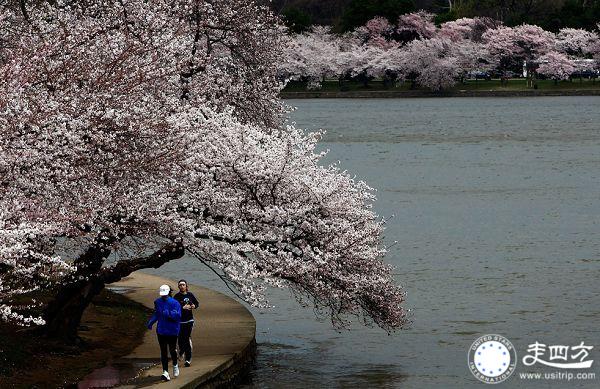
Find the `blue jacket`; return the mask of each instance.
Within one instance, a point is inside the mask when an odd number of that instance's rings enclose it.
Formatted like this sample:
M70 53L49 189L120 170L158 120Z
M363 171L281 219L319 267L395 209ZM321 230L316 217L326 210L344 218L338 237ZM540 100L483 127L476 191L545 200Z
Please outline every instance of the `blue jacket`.
M168 299L159 298L154 301L154 312L151 318L147 324L147 328L151 329L153 324L157 321L157 333L161 335L175 336L179 335L181 314L181 306L179 302L171 297L166 298Z

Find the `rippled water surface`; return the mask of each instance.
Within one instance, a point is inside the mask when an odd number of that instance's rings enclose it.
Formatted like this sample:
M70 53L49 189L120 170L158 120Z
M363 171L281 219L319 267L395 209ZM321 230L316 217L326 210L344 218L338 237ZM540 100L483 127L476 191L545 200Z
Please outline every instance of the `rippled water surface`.
M467 369L467 349L480 334L499 333L511 340L520 356L516 374L501 385L508 387L600 387L600 281L600 97L542 97L536 98L476 98L365 100L289 100L298 109L290 115L300 128L328 129L321 147L331 149L326 161L340 161L341 165L378 189L377 213L392 216L386 231L387 244L398 241L385 259L396 266L396 279L407 290L407 307L413 308L412 327L389 336L380 330L355 326L349 332L336 333L327 322L317 322L311 309L301 309L284 290L271 293L272 311L251 310L257 320L258 362L249 387L372 387L376 388L483 387ZM577 345L582 341L595 346L588 359L596 359L590 370L599 378L591 381L524 381L517 374L526 371L552 372L558 369L538 367L524 368L520 360L528 345L536 341L547 344ZM181 277L226 292L220 282L192 259L184 259L153 272L176 278Z

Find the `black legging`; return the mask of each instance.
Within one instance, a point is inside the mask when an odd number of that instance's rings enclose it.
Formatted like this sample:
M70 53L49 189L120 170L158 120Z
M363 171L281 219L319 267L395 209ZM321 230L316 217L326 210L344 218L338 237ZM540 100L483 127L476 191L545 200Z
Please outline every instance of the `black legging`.
M180 355L185 354L185 361L191 361L192 356L191 341L190 336L191 338L191 333L193 328L194 322L187 323L180 323L180 330L178 338L179 350Z
M161 360L162 366L164 371L168 371L168 358L167 345L170 352L172 360L174 366L177 365L177 354L176 350L177 336L175 335L170 336L166 335L157 334L161 352Z

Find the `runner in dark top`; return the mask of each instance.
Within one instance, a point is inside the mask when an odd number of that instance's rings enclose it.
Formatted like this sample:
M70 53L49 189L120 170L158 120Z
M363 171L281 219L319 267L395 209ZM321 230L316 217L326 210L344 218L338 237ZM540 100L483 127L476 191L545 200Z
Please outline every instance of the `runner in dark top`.
M181 304L182 308L179 336L178 335L179 354L180 356L185 355L185 366L188 367L191 365L192 353L191 333L194 325L194 320L192 310L198 308L199 303L195 296L190 292L188 290L188 286L186 280L179 280L178 285L180 291L173 297Z

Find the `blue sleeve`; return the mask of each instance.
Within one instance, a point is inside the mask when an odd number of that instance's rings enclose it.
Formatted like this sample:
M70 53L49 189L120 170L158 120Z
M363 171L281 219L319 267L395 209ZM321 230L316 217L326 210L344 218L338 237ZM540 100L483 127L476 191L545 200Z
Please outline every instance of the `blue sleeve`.
M154 306L155 308L152 316L148 322L147 325L147 327L151 328L154 323L157 322L158 318L157 313L157 308L156 303L155 301Z
M172 311L173 317L174 315L173 319L177 321L180 321L182 313L182 308L180 303L176 301L176 302L174 305L174 310Z
M181 317L181 306L179 302L177 300L173 299L172 303L168 305L171 305L166 309L164 311L164 315L170 319L171 320L176 321L180 321Z

